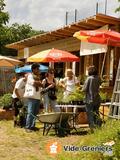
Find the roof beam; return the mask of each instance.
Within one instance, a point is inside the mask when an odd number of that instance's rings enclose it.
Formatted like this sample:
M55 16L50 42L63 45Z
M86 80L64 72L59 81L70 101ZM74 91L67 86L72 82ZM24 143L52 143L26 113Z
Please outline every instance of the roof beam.
M86 25L79 23L78 24L74 24L78 27L79 27L79 30L92 29L90 30L97 28L94 26L93 28L93 25L88 25L84 24Z
M97 14L96 17L97 19L98 17L112 21L114 21L116 24L118 22L120 25L120 19L116 18L117 17L112 17L108 15L101 14Z
M61 29L59 32L57 31L54 32L57 33L59 35L64 35L62 36L66 37L69 36L67 37L71 36L71 33L67 33L69 32L65 33L67 32Z
M107 24L114 24L112 25L118 24L118 22L111 20L98 17L94 19L98 22L101 22Z
M92 24L97 27L102 27L100 26L106 25L106 23L99 21L94 20L96 19L87 19L86 22L88 25L91 24Z

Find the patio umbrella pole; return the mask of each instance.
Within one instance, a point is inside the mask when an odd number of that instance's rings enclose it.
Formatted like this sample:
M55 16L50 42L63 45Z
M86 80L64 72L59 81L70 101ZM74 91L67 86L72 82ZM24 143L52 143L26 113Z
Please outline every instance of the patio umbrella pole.
M49 65L49 67L54 68L54 62L50 62Z
M104 57L101 70L100 76L102 79L103 71L104 67L106 58L107 52L107 50L104 55Z

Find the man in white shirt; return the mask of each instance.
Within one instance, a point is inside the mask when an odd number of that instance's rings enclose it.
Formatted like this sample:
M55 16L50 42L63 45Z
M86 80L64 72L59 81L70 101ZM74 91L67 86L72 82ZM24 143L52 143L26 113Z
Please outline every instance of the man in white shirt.
M32 63L31 70L32 68L32 73L29 74L27 78L27 84L26 82L24 97L27 97L28 99L28 107L27 111L26 126L26 131L29 132L33 131L34 129L34 132L37 128L35 126L36 115L38 114L40 105L40 94L42 83L41 85L40 77L39 64L35 63L33 65Z
M19 113L19 108L20 106L19 105L22 100L23 104L25 102L23 97L25 89L25 86L27 78L24 73L20 73L22 74L19 76L21 76L17 81L14 88L12 96L13 100L13 106L15 110L14 115L14 128L17 124L17 117Z

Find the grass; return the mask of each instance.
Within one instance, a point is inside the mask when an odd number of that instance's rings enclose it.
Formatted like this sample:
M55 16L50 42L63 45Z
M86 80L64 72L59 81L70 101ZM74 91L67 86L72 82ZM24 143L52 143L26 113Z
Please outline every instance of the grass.
M78 135L74 134L63 138L60 138L56 136L52 133L47 136L43 136L42 134L42 130L35 132L30 133L26 133L24 129L20 128L14 128L13 126L13 122L11 121L0 121L0 160L21 160L19 159L26 160L74 160L72 159L79 160L103 160L101 159L109 160L113 159L118 160L120 159L120 150L119 152L120 144L120 121L116 121L112 120L113 121L107 121L105 125L100 129L96 129L94 134L88 134L90 133ZM113 151L113 156L106 156L102 153L98 152L86 152L80 151L72 152L74 151L69 152L69 151L65 152L63 148L63 146L67 145L80 147L81 146L103 146L103 143L108 142L113 140L116 144L112 147ZM58 144L58 149L60 149L60 151L57 155L53 156L49 154L47 146L52 142L57 142ZM83 129L80 129L81 133L85 133Z

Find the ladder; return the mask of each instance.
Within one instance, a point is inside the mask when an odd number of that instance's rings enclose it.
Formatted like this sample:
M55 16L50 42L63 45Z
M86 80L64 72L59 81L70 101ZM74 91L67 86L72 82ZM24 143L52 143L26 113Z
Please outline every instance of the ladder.
M113 91L111 102L109 113L109 117L112 118L116 119L120 119L120 59L119 61L118 67L117 71L116 78Z

